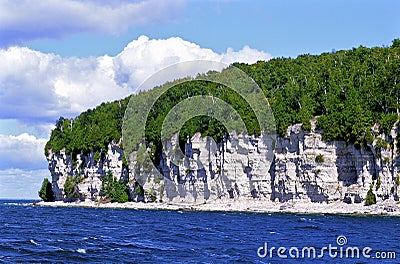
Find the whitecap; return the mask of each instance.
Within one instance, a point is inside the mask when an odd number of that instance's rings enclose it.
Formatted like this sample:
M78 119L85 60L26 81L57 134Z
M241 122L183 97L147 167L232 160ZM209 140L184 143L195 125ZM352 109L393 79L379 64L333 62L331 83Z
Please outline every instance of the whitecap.
M21 204L17 203L7 202L9 203L4 203L4 205L11 206L21 206L19 205Z
M86 250L84 249L77 249L77 252L81 254L86 254Z
M40 245L32 239L31 238L30 242L35 245L38 246Z

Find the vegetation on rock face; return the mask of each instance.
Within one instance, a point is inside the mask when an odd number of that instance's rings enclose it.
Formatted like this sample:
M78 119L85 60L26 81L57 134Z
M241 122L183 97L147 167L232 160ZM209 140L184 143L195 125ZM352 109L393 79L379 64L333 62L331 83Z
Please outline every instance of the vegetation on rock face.
M157 198L155 194L155 191L153 187L152 189L151 189L145 193L149 196L149 197L152 202L155 202Z
M122 179L116 180L112 174L111 172L107 172L102 181L102 187L100 193L103 197L104 196L112 202L124 203L129 201L129 190L127 186L123 180Z
M144 190L142 186L138 185L138 187L136 188L134 193L137 195L144 196Z
M96 163L99 162L99 161L101 157L101 154L98 150L94 152L94 160Z
M376 191L379 190L380 187L382 182L381 183L381 179L379 176L377 179L376 187Z
M79 175L78 175L71 177L67 177L65 182L64 185L64 192L66 196L67 200L74 200L79 198L79 193L78 184L82 182L83 178Z
M52 189L52 185L51 184L47 178L45 178L42 184L42 186L38 194L39 194L39 196L43 201L48 202L54 201L54 193Z
M324 158L322 154L318 154L315 158L315 162L319 163L323 163L324 162Z
M369 206L368 205L376 204L376 197L372 190L372 186L368 191L367 194L365 204L365 205Z

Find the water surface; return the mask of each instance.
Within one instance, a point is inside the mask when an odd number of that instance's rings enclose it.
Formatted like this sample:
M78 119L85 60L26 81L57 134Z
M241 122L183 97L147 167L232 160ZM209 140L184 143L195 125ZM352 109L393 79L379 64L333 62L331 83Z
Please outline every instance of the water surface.
M400 229L400 218L384 216L357 216L273 214L169 211L143 210L127 210L84 208L57 208L32 206L30 201L14 201L0 200L0 262L44 263L48 262L81 263L109 263L113 262L140 263L297 263L302 262L309 263L399 263L400 255L399 233ZM346 257L345 250L349 247L357 247L360 251L367 247L371 248L370 257ZM321 257L321 249L330 245L337 248L337 256L332 257L326 250ZM387 258L391 252L396 253L397 259L377 259L376 252L386 254ZM295 249L289 254L290 247L299 249L301 260L296 259ZM307 253L309 248L315 248L317 255L308 257ZM277 250L280 246L286 249L279 258ZM340 248L338 241L342 247L342 258L340 258ZM305 248L303 259L300 253ZM338 236L343 240L337 241Z

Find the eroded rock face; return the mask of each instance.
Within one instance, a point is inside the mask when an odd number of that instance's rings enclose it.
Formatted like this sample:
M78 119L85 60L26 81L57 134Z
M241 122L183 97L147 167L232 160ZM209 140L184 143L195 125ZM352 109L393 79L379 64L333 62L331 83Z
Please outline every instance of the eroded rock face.
M185 143L184 154L177 151L177 136L165 144L166 150L160 154L157 169L141 158L139 153L131 153L131 161L129 169L122 164L123 151L114 143L110 143L108 150L99 162L94 161L94 153L78 158L76 162L72 162L69 156L62 151L59 155L52 153L48 156L49 166L52 176L53 189L57 200L65 199L63 188L66 178L81 173L83 180L78 186L82 199L98 199L101 186L101 178L110 170L116 178L122 177L129 185L132 201L151 201L201 203L223 197L251 197L282 202L294 200L308 200L314 202L328 202L341 200L347 203L359 203L364 200L371 185L378 199L398 199L398 171L400 160L397 155L396 144L390 149L376 149L373 143L369 148L359 148L341 141L329 142L322 141L322 134L314 130L307 132L301 131L301 124L290 126L285 137L266 135L258 137L241 134L233 134L218 144L210 138L204 137L197 133ZM136 191L139 184L145 189L144 198ZM391 138L396 138L396 134L386 138L389 143Z
M274 175L273 174L275 188L271 198L281 201L287 201L293 199L308 199L314 202L326 202L343 199L346 193L366 193L372 180L371 176L374 171L374 158L373 153L362 149L357 149L352 145L347 144L344 142L326 142L322 141L322 136L318 133L306 133L299 131L296 133L291 131L287 138L280 139L277 146Z
M144 184L145 189L150 189L158 196L157 190L163 190L168 200L176 202L202 202L216 199L223 196L233 198L240 196L274 200L281 202L305 199L314 202L327 202L337 200L343 200L345 196L354 201L355 197L365 197L376 169L375 159L373 153L342 142L325 143L320 133L303 133L299 127L290 127L287 137L251 137L242 134L230 137L218 145L197 133L188 141L185 148L186 155L193 158L196 164L203 164L200 169L188 162L174 163L175 158L164 153L161 165L162 176L157 178L165 178L164 183L157 183L153 175L155 171L150 172ZM386 179L388 175L380 173L381 180ZM275 145L275 152L271 151Z
M313 128L311 133L301 131L301 125L297 124L288 128L287 136L279 139L275 152L274 169L270 171L274 184L273 192L270 196L272 200L286 201L294 199L308 199L313 202L326 202L342 200L348 203L361 203L371 185L374 193L382 200L390 198L398 201L398 186L396 182L399 168L396 164L398 157L395 143L391 150L375 148L375 142L368 147L357 148L353 145L342 141L326 142L322 140L322 135ZM382 136L388 142L395 142L397 126L392 129L392 135L388 137Z
M99 193L101 189L102 182L102 178L109 171L118 179L122 177L124 179L128 179L128 170L122 163L123 151L118 145L113 142L108 145L107 153L101 153L101 158L96 162L94 158L94 152L92 152L87 155L78 155L76 160L72 160L70 156L65 153L65 150L61 150L59 154L50 152L47 158L49 162L49 167L52 177L52 185L56 200L66 200L67 198L64 191L64 187L67 177L74 177L79 176L82 178L81 182L77 185L79 190L79 195L78 199L84 200L88 199L95 200L99 198Z
M271 180L269 173L273 158L272 144L274 140L266 136L257 138L244 135L233 135L217 144L211 138L203 137L197 132L185 145L185 155L181 160L174 149L176 138L167 143L167 151L162 155L159 167L160 175L154 175L154 169L145 176L144 188L152 190L156 196L161 196L167 200L175 202L204 202L208 200L214 200L224 196L233 198L239 196L250 196L257 197L261 195L266 198L271 192ZM161 177L164 182L158 182ZM133 175L137 178L140 175Z

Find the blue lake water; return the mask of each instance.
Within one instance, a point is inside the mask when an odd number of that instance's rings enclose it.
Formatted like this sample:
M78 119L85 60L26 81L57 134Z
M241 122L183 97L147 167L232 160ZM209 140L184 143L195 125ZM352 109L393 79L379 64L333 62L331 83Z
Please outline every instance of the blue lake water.
M360 263L400 263L400 218L383 216L349 216L241 213L125 210L77 208L56 208L32 206L30 201L20 201L0 200L0 263L178 263Z

